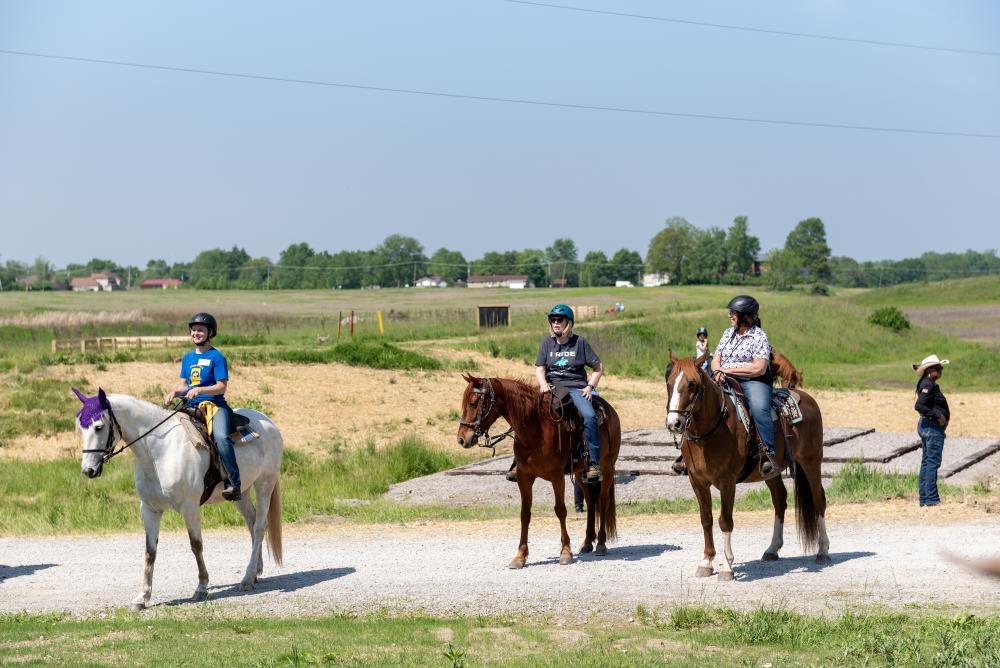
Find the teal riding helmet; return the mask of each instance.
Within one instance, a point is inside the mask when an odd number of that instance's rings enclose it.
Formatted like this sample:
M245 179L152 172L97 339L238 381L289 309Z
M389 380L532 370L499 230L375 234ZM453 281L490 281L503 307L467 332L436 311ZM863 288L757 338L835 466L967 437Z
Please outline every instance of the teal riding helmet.
M562 316L567 318L571 321L575 321L573 310L566 304L557 304L551 308L547 315L548 319L554 316Z

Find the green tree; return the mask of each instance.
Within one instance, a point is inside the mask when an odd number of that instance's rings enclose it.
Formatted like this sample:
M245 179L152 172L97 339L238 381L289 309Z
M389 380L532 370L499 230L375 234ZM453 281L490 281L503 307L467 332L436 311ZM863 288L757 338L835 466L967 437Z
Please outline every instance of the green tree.
M141 278L145 279L164 278L169 277L170 273L170 266L165 260L159 259L152 259L147 262L146 269L142 272Z
M835 256L830 258L831 281L836 285L844 287L866 287L861 265L852 258L844 256Z
M670 217L665 224L665 228L655 235L650 243L646 259L646 264L649 271L656 273L666 272L673 284L682 284L688 282L685 271L695 250L697 229L682 217Z
M587 286L609 286L614 285L615 280L613 267L603 251L591 251L586 254L580 272L580 284Z
M273 268L270 281L272 288L287 289L296 289L302 287L303 277L305 273L305 268L315 252L307 243L303 242L291 245L281 252L277 265Z
M801 260L787 249L773 249L768 254L766 260L766 270L763 277L765 283L773 289L784 290L790 289L800 278Z
M235 246L229 251L218 249L212 249L200 252L189 266L189 275L188 282L197 288L206 289L224 289L230 287L238 278L240 269L250 260L250 256L242 249Z
M643 261L641 255L637 252L622 248L616 252L610 261L612 266L612 276L615 281L629 281L634 285L640 285L642 280Z
M749 234L748 229L747 216L737 216L726 233L724 245L725 253L725 272L732 278L743 278L752 274L755 261L760 253L760 242L758 238Z
M529 280L534 286L541 287L549 284L546 269L546 256L544 251L540 249L526 249L518 252L518 274L525 274L529 276Z
M234 287L241 289L255 289L270 288L271 262L269 258L265 257L261 257L251 259L242 266L238 272Z
M440 277L447 281L449 285L453 285L458 281L467 279L468 264L463 254L458 251L452 251L442 247L437 250L430 259L429 268L430 273Z
M791 254L793 259L804 271L806 278L810 281L814 282L831 280L831 273L829 263L831 252L826 240L825 229L821 219L813 217L800 221L787 237L784 250Z
M401 287L414 284L415 278L425 274L427 269L427 259L425 255L423 246L415 238L394 234L385 238L375 251L382 259L384 265L380 272L381 285L386 287L390 286Z
M695 230L693 234L693 250L686 260L683 272L690 283L709 284L719 283L726 264L726 251L725 246L726 234L721 228L713 227L706 230Z
M555 239L551 246L546 249L546 257L549 264L549 281L565 277L567 287L579 286L579 273L577 249L572 239L566 238Z

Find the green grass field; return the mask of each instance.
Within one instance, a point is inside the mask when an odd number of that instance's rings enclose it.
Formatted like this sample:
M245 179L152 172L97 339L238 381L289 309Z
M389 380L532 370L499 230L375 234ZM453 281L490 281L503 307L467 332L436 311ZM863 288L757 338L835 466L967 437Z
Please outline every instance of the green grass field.
M113 614L105 618L80 620L58 615L9 614L0 616L0 662L9 665L148 666L180 665L269 667L321 665L356 666L683 666L1000 666L1000 618L970 615L908 614L861 610L831 618L808 616L780 610L760 609L748 612L702 607L678 607L656 611L639 608L632 623L610 623L595 612L582 611L569 622L527 617L435 617L374 615L275 619L219 616L211 610L167 610L155 615Z
M181 349L111 354L49 353L50 339L136 334L183 334L191 310L214 310L223 324L218 344L239 364L264 364L282 361L317 363L339 361L382 368L433 368L435 361L409 359L395 351L383 355L371 354L373 342L397 344L421 340L448 339L447 345L530 362L546 329L543 313L553 302L598 306L602 313L596 320L580 319L576 330L590 339L611 374L654 379L662 376L669 348L682 355L691 354L695 328L707 325L713 345L727 324L725 304L732 295L745 289L723 286L694 286L675 288L583 288L564 290L432 290L400 289L369 291L171 291L108 293L1 293L0 303L0 337L0 372L29 372L49 364L85 362L98 365L133 359L163 361L175 358ZM807 388L910 388L913 380L908 365L933 351L952 360L947 383L954 390L989 390L1000 371L998 340L972 342L946 332L956 330L940 323L897 333L867 322L870 312L884 305L1000 304L1000 278L977 278L934 284L905 285L881 290L841 290L826 298L799 291L771 292L754 289L762 305L762 319L773 344L805 371ZM509 328L481 330L475 325L475 305L479 303L511 303L513 323ZM357 313L356 339L370 344L362 356L342 346L349 338L347 320L352 309ZM602 310L617 301L626 303L625 313L606 315ZM379 335L374 311L382 310L385 334ZM110 315L124 312L139 314L123 323ZM340 345L336 333L341 321Z

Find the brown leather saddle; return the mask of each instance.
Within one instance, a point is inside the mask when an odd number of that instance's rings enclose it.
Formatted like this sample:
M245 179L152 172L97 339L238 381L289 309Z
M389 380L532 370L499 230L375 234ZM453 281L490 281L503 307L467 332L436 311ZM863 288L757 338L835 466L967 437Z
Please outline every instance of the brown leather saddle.
M213 438L209 435L205 414L196 406L187 406L181 411L189 417L202 442L196 444L206 448L210 455L209 465L203 479L203 492L200 499L200 505L205 504L212 495L216 486L229 478L223 465ZM250 430L250 420L245 416L232 411L231 418L231 432L228 436L234 445L258 437L256 433Z
M549 418L563 427L558 431L560 440L564 431L569 432L571 439L571 456L567 462L566 469L567 474L572 473L580 462L587 458L583 436L584 421L576 407L570 394L569 389L561 386L556 386L550 391ZM599 427L607 421L610 405L599 395L594 394L591 399L597 418Z
M748 448L745 462L737 478L737 483L743 482L764 461L766 448L757 429L741 386L737 380L727 376L722 389L732 400L739 419L747 430L749 440L757 444L757 448ZM786 467L792 471L793 460L789 441L795 437L791 426L801 421L801 412L799 411L797 394L787 390L772 390L772 420L780 424L784 438ZM785 406L790 403L794 408ZM794 419L797 414L798 420Z

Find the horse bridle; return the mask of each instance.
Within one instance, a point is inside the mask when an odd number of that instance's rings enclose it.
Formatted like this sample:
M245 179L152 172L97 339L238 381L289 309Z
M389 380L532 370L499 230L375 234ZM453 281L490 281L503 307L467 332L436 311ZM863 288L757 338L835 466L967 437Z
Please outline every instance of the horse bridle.
M489 427L483 428L481 423L492 411L496 404L496 396L491 379L483 378L483 388L473 386L472 392L481 396L474 422L460 420L460 425L472 428L474 438L478 441L481 437L485 437L483 442L478 443L479 447L492 448L494 456L496 446L499 442L511 436L514 431L514 426L502 434L495 436L489 435Z
M110 459L119 454L147 436L172 417L184 409L183 402L178 408L173 411L165 418L141 435L126 444L117 450L114 450L114 443L119 439L124 440L125 438L123 431L109 404L107 409L111 424L104 448L90 449L86 448L81 451L84 453L92 453L96 452L103 453L101 460L102 465L108 462ZM118 439L116 439L115 434L116 429L118 433Z
M683 437L688 440L696 442L708 437L721 426L727 414L727 406L725 393L723 390L721 406L716 420L708 430L701 434L694 434L689 430L693 414L693 410L704 394L704 384L698 383L697 388L691 400L685 409L679 410L668 408L667 414L676 413L683 416ZM668 399L669 397L669 382L668 384ZM721 389L723 384L719 383Z

